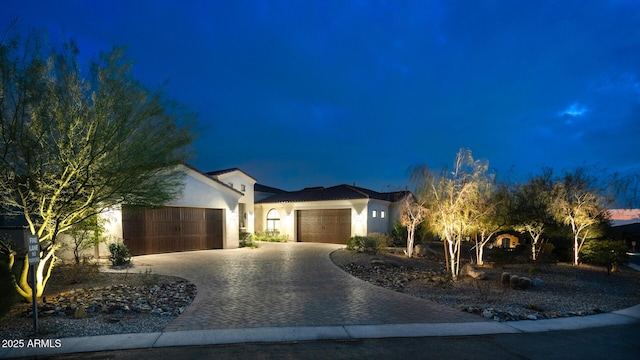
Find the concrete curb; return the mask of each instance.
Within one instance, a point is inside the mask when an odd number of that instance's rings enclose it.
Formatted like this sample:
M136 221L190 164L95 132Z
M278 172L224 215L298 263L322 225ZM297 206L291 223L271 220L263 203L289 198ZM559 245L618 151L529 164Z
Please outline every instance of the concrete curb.
M575 330L629 324L640 322L640 304L632 307L613 312L582 317L575 317L530 321L451 323L360 325L305 327L275 327L199 330L171 332L139 333L70 338L60 339L59 347L53 341L42 347L30 346L25 339L24 344L10 348L0 348L0 358L10 358L66 354L88 352L186 346L250 343L271 343L301 341L332 340L348 340L382 338L466 336L489 335L513 333L531 333L566 330Z

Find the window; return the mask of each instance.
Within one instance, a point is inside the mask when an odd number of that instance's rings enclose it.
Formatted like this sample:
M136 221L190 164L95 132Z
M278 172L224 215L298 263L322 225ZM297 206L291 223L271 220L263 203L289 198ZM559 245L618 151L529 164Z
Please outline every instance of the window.
M384 219L385 217L385 212L386 211L382 210L380 212L380 218Z
M246 187L245 184L241 184L241 190L242 192L246 191Z
M372 210L372 218L376 218L377 216L377 212L376 210Z
M280 230L280 219L279 212L275 209L271 209L267 214L266 230Z

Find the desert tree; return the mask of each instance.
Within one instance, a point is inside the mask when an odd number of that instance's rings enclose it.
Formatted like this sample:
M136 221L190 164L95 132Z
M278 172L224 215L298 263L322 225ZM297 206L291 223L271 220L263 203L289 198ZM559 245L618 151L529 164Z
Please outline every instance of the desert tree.
M415 183L419 198L424 200L430 214L428 223L432 230L442 239L444 248L447 268L453 280L457 281L460 268L460 255L461 243L465 237L469 235L478 213L476 206L478 194L478 185L481 179L486 176L488 169L487 162L473 159L471 151L466 149L460 149L457 155L452 169L445 169L440 172L434 172L425 166L418 167L413 170L412 178Z
M19 294L29 300L33 291L41 296L55 263L55 253L60 245L57 236L95 214L120 204L158 206L177 196L181 192L182 174L179 165L187 159L192 137L189 122L193 117L187 110L166 99L161 92L148 90L134 78L131 63L121 48L115 48L93 60L84 72L79 65L79 50L73 41L46 52L37 37L31 37L23 44L17 40L0 44L0 205L4 214L24 217L30 232L40 238L41 260L36 270L36 285L34 290L27 282L28 262L24 261L16 287ZM12 253L5 252L12 267L15 259Z
M565 171L564 175L554 183L551 207L557 221L570 227L573 235L573 264L578 266L580 252L586 240L593 237L600 228L600 224L607 221L608 205L612 203L612 199L607 196L606 187L602 185L601 180L591 174L588 168L580 167L570 171Z
M479 179L478 194L475 205L477 213L473 220L472 227L475 233L475 248L476 262L479 266L484 264L484 247L491 241L497 233L507 228L510 221L511 211L511 192L508 184L497 182L492 174Z
M514 191L513 200L513 228L517 231L528 234L531 239L531 260L536 261L540 251L543 240L542 236L548 225L554 222L554 218L552 209L553 173L549 167L542 170L542 174L531 177L525 184L517 184Z
M415 239L415 232L419 224L425 221L428 215L428 208L425 206L424 199L420 200L416 199L413 195L409 194L402 200L400 208L401 213L400 216L400 221L401 225L406 227L407 231L407 244L406 253L408 257L412 257Z

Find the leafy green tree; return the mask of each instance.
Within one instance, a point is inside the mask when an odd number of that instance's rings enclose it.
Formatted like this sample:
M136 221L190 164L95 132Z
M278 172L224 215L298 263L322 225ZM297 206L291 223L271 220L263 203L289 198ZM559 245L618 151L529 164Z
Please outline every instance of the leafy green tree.
M131 63L127 60L122 49L116 48L91 62L88 71L81 71L78 60L79 51L73 41L45 55L37 39L31 37L23 49L18 41L0 43L0 204L5 214L23 216L31 233L37 235L41 242L41 260L36 271L36 290L27 283L28 264L25 260L16 288L20 296L30 300L32 291L41 296L55 262L55 252L60 246L57 235L99 212L119 204L159 206L180 194L183 174L178 166L187 159L192 136L187 121L191 118L190 114L158 93L146 90L133 76ZM14 264L13 254L7 254L10 266Z
M97 215L93 215L72 226L68 232L71 239L61 246L70 248L73 253L75 263L80 264L83 252L93 248L106 241L106 239L103 235L105 231L104 225L106 219Z

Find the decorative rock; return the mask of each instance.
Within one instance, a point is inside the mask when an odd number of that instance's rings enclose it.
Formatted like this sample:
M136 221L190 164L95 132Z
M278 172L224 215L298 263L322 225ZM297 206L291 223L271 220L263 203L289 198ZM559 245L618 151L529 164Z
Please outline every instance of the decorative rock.
M424 244L418 244L414 246L414 255L417 256L421 257L425 257L429 255L436 257L437 256L436 252L431 249L428 245Z
M505 285L509 285L510 283L510 279L511 275L509 273L505 272L504 271L501 275L500 282L501 280L501 284Z
M531 279L527 278L528 277L522 277L519 279L518 288L524 290L528 289L531 285Z
M518 288L520 278L516 275L511 275L509 280L509 284L511 288L516 289Z
M540 287L544 285L544 281L542 279L538 278L534 278L532 281L532 285L536 287Z
M478 271L470 264L468 263L464 265L460 271L460 275L467 276L471 277L475 279L481 280L486 278L486 273L482 271Z

